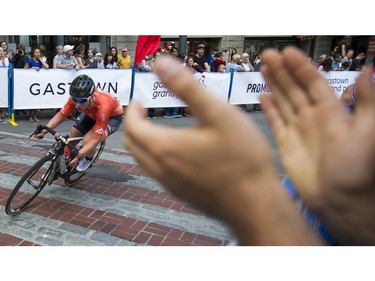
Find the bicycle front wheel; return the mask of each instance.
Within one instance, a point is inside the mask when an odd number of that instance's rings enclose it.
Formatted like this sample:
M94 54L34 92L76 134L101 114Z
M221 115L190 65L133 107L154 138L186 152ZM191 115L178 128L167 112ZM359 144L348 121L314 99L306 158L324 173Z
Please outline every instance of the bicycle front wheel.
M29 205L36 196L38 195L48 182L52 174L55 162L54 155L50 154L42 158L31 167L26 173L19 181L11 193L7 201L5 210L8 215L13 215L17 214Z
M90 170L101 154L104 149L106 140L105 142L105 140L100 143L96 153L91 162L90 165L87 170L83 172L79 172L74 168L65 178L65 184L69 186L71 186L76 183Z

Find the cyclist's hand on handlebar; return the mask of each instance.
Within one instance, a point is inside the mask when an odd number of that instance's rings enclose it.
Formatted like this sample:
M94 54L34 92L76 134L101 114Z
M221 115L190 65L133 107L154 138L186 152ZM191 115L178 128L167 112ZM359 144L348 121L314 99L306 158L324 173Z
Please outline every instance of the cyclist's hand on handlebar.
M42 131L38 133L34 133L33 136L35 138L40 139L44 138L44 136L49 132L46 130L42 130Z

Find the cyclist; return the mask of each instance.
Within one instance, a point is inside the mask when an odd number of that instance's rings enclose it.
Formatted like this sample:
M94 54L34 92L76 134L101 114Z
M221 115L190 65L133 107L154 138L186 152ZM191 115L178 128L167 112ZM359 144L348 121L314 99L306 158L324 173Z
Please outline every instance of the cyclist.
M93 80L87 75L83 74L76 77L72 82L69 90L70 96L67 102L57 114L48 122L47 126L53 129L58 126L68 118L75 108L80 114L74 124L69 134L70 137L79 137L84 136L83 145L78 154L68 165L73 166L78 162L76 169L79 173L87 170L96 151L96 146L110 135L117 131L121 124L123 119L123 108L119 100L110 94L96 87ZM42 132L33 136L40 139L48 133L45 129Z

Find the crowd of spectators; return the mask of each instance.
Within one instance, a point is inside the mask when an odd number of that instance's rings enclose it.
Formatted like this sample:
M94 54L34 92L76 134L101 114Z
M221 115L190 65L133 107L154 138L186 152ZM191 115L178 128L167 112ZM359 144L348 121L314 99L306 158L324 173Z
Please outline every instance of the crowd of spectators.
M44 68L76 69L76 70L89 68L108 69L134 68L140 72L152 72L157 57L161 55L171 55L180 59L181 63L185 67L189 68L192 74L209 72L226 73L231 71L240 72L258 72L263 62L259 53L254 60L250 60L250 54L246 52L240 54L236 48L232 48L229 55L216 49L212 50L209 45L199 44L194 52L189 53L185 55L179 54L178 49L173 41L168 47L158 49L155 53L146 54L142 61L138 65L133 66L132 58L128 53L128 49L124 46L118 51L117 47L112 46L103 54L92 48L86 50L85 45L81 44L75 45L60 45L56 46L56 51L50 62L46 57L46 48L43 44L39 44L33 48L29 57L26 53L26 47L22 44L18 44L14 53L8 50L7 42L2 41L0 51L0 66L7 66L12 65L16 68L31 68L37 70ZM345 36L335 49L331 51L329 56L323 54L314 62L318 71L361 71L364 65L365 53L354 54L351 44L352 36ZM161 110L161 115L166 118L177 118L190 115L187 108L165 108ZM29 110L29 122L37 122L36 110ZM260 104L253 104L251 109L255 112L262 112ZM156 118L155 109L149 109L149 118ZM4 121L4 108L0 109L0 121ZM27 63L38 62L42 63L36 67ZM41 53L36 56L34 54L35 48ZM15 115L26 112L22 110L18 110ZM243 104L241 107L247 107Z

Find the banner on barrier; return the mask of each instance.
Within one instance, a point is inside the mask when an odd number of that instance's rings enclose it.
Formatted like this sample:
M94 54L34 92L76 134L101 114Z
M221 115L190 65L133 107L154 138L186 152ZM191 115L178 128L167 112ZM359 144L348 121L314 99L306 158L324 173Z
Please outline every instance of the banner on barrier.
M236 72L234 73L232 90L230 100L230 104L249 104L260 103L259 95L262 93L271 93L269 88L260 72ZM360 73L361 72L355 71L332 71L328 72L320 72L327 81L331 88L337 98L340 98L343 93L348 86L355 83Z
M255 104L260 103L259 95L264 92L270 93L269 89L263 78L262 74L259 72L235 72L233 78L232 88L230 100L229 102L232 104Z
M0 108L8 108L8 67L0 67Z
M14 109L35 109L60 108L67 102L69 95L69 87L72 80L77 76L83 74L89 75L94 81L96 86L110 93L118 98L123 106L129 103L130 96L132 71L129 69L105 69L101 70L95 69L69 70L55 69L51 69L36 71L33 69L14 69Z
M341 98L341 97L345 90L348 86L354 84L357 80L361 72L357 71L332 71L328 72L320 72L324 77L327 81L331 88L337 98Z
M156 74L152 73L136 73L135 79L133 99L140 101L145 108L170 107L185 107L186 105L183 101L176 96L161 82ZM198 84L206 89L214 95L227 101L230 81L230 73L196 73L194 76Z

